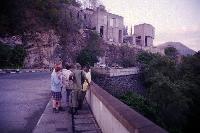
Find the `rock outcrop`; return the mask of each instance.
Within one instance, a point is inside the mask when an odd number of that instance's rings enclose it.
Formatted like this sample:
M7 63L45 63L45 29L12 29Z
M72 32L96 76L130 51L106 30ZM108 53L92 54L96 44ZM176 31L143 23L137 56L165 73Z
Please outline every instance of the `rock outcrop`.
M58 48L59 44L59 36L55 34L56 33L52 30L48 30L50 31L38 32L37 32L33 34L27 34L26 36L27 44L25 44L25 46L27 53L27 57L26 57L24 66L27 68L48 68L52 66L53 64L53 60L55 56L55 52L54 52L57 46Z
M45 31L40 33L36 33L33 35L28 35L27 39L27 43L25 47L27 51L27 56L25 62L25 67L28 68L51 68L55 62L55 61L60 60L67 62L72 63L76 62L76 58L82 49L86 46L86 42L88 38L88 31L81 30L76 32L68 33L67 32L66 37L63 38L66 39L66 44L62 44L61 37L56 34L53 30L48 30L50 31Z

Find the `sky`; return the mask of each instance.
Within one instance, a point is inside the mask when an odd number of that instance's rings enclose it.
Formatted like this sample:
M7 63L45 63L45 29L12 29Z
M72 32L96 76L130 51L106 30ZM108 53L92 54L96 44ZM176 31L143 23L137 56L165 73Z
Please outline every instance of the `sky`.
M128 26L130 32L130 27L138 24L145 23L149 23L155 27L155 35L154 46L168 41L172 41L181 42L190 48L196 51L200 51L200 0L99 0L106 8L109 12L120 15L124 17L124 24Z

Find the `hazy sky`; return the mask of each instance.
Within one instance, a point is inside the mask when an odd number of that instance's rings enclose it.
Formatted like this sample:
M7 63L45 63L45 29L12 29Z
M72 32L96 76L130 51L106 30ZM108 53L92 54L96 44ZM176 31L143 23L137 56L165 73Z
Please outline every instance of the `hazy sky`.
M167 41L178 41L183 43L187 46L197 51L200 50L200 0L100 0L106 7L109 12L120 15L124 17L124 23L129 26L138 24L143 23L147 23L151 24L155 27L156 37L155 35L154 46Z

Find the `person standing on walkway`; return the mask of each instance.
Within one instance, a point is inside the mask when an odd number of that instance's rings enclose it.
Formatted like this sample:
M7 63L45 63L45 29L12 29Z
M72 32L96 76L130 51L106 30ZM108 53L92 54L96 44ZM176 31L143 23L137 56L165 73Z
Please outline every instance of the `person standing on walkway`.
M51 75L51 91L52 97L53 111L54 113L58 113L60 109L61 110L62 110L61 103L62 93L61 95L62 87L62 76L61 69L62 69L60 65L58 64L56 64L54 70Z
M63 78L63 87L66 91L66 102L68 106L69 102L69 96L72 90L72 80L69 79L69 78L72 73L73 72L69 69L73 68L70 66L72 65L66 64L64 69L62 70Z
M79 92L78 100L79 104L79 105L78 109L82 109L83 102L87 91L89 89L91 81L91 76L90 67L88 66L84 66L83 69L84 75L85 73L86 79L85 80L83 79L84 80L82 86L82 88Z
M71 98L71 107L73 108L72 110L72 114L73 112L76 113L77 111L79 106L78 103L79 105L78 99L79 101L79 92L81 91L82 87L84 81L86 80L88 83L89 85L89 81L86 78L86 77L85 73L81 70L81 65L78 63L76 63L75 67L77 68L74 70L72 75L71 75L73 82L73 89L71 95L72 93Z

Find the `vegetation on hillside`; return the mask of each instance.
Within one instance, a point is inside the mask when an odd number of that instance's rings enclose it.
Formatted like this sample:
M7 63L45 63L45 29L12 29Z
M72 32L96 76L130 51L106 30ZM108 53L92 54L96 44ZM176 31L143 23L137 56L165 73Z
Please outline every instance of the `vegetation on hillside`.
M15 45L17 46L12 47L8 45L0 44L0 68L19 68L23 67L23 63L25 59L26 53L25 49L20 45Z
M86 43L87 44L85 48L81 50L77 57L76 61L80 63L80 64L84 66L84 65L88 65L93 66L94 64L94 63L98 62L98 57L103 55L105 50L103 46L104 46L102 39L96 32L89 32L89 38Z
M21 35L27 32L29 33L32 32L39 31L52 28L52 29L56 29L58 27L60 11L61 4L64 3L68 4L69 3L76 3L75 0L3 0L1 1L0 10L0 31L1 35L12 34L16 35L17 34L21 34Z
M181 63L177 64L175 63L175 59L168 56L162 56L158 54L154 54L143 52L139 54L137 59L140 63L144 75L146 88L146 93L143 97L138 94L127 94L121 97L121 100L140 112L159 125L166 129L170 132L175 133L182 133L193 132L197 130L198 126L196 122L200 120L200 106L199 108L200 100L200 52L199 52L192 56L183 58ZM169 54L174 55L175 53Z
M62 25L61 24L60 18L61 14L61 4L75 3L75 1L73 0L3 0L1 1L0 10L0 36L2 37L7 36L18 35L22 37L22 42L25 47L28 42L39 39L35 36L37 32L43 32L48 31L53 29L56 33L62 37L62 32L59 30ZM12 59L13 61L17 61L16 63L18 62L16 59ZM63 27L64 30L67 27ZM39 47L43 47L41 46L36 46Z
M137 50L133 48L128 47L127 45L121 46L109 45L106 51L106 57L109 59L105 61L108 65L112 66L113 63L119 64L121 66L126 68L128 67L132 67L136 65L136 55L138 51L139 50Z
M57 47L55 52L59 53L55 58L60 58L64 62L70 61L74 62L81 49L82 49L85 42L84 38L80 37L79 31L80 27L80 22L76 21L76 17L70 17L70 14L67 8L70 4L80 7L82 5L74 0L16 0L2 0L0 7L0 37L7 36L18 35L22 36L22 42L24 46L29 42L38 39L34 36L37 32L42 33L50 30L54 30L56 35L58 35L59 39L59 47ZM85 50L81 53L88 53L94 54L94 48L90 47L89 49L85 48ZM86 3L92 5L92 1L89 1ZM98 43L93 41L91 44ZM93 38L94 41L97 38ZM38 45L37 47L43 47ZM72 49L73 46L73 51Z

